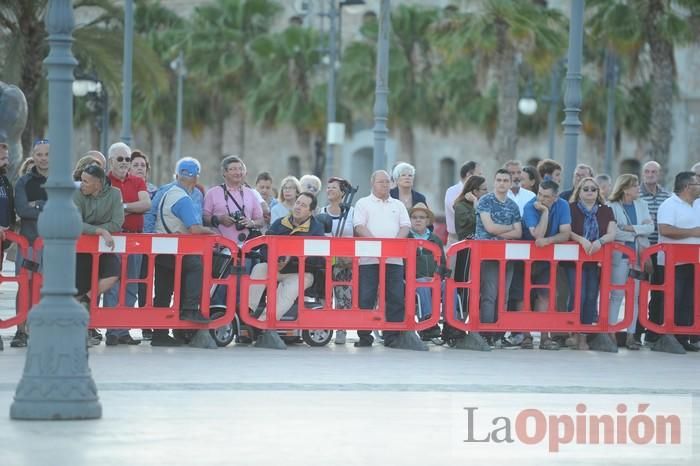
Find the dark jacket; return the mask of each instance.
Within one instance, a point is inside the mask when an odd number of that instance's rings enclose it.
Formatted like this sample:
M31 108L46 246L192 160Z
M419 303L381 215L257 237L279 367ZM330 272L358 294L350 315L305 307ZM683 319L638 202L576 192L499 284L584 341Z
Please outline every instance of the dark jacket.
M21 177L17 182L15 188L15 209L21 221L20 228L20 234L28 239L31 245L38 236L37 225L38 218L43 209L47 198L47 194L43 186L47 179L37 171L34 166L31 171ZM29 206L31 202L35 202L33 206Z
M411 190L412 200L412 207L419 203L424 203L427 207L427 202L424 195L414 190ZM395 187L390 190L390 196L395 199L399 199L399 188Z
M416 278L432 277L436 272L438 265L431 251L423 248L418 248L416 252ZM439 247L442 252L443 250L443 244L439 237L431 232L428 241L435 243ZM446 265L446 259L443 251L440 260L440 266L444 268ZM413 233L409 232L408 238L414 238Z
M474 206L472 203L462 199L454 205L455 213L455 226L457 237L459 241L466 239L472 239L474 236L477 222L476 217L477 214Z
M325 237L325 231L323 226L313 215L303 224L297 227L294 226L291 221L291 214L274 221L265 235L291 236L312 236ZM298 273L298 258L292 257L289 261L278 273ZM306 271L309 272L309 267L317 269L323 266L325 262L322 257L310 257L306 259ZM266 250L261 253L266 259Z

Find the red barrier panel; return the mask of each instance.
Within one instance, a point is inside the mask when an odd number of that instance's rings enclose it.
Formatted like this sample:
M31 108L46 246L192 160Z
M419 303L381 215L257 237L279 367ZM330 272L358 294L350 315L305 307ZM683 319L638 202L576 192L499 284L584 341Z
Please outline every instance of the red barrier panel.
M634 294L634 282L629 277L623 285L612 285L611 275L613 250L629 257L635 257L633 250L616 243L608 244L591 256L587 255L577 243L568 243L537 247L534 242L481 240L477 241L462 241L451 246L448 251L448 260L462 251L469 251L470 257L469 275L467 281L457 281L453 278L446 280L445 318L450 325L465 331L493 332L516 331L539 331L605 333L623 330L629 326L633 318ZM499 289L496 307L496 321L492 323L481 322L480 309L480 292L481 266L484 261L496 261L498 265L498 277ZM582 289L582 272L585 264L594 264L599 268L600 286L597 324L581 324L581 302L579 293ZM524 263L523 292L522 310L506 310L505 296L506 267L511 261ZM556 309L557 274L558 264L569 268L573 274L576 289L573 309L569 312ZM614 324L609 324L610 295L613 290L623 291L625 295L624 319ZM455 293L461 289L468 290L467 306L468 314L461 319L446 310L455 309ZM548 290L549 300L547 309L535 310L531 298L531 290ZM549 277L541 283L533 284L533 266L536 262L540 268L549 266Z
M0 328L6 328L13 327L25 321L27 317L30 307L30 295L29 270L20 266L18 275L12 276L4 275L0 269L0 283L17 283L16 315L5 320L0 319ZM10 230L5 231L5 239L15 244L23 258L28 258L28 242L26 238ZM0 258L4 252L0 248Z
M98 235L82 235L76 245L77 253L91 254L92 258L91 290L98 290L98 257L102 254L117 254L121 259L121 267L118 303L116 307L102 307L98 301L93 299L90 306L90 328L163 328L186 329L216 328L234 319L236 296L236 278L235 273L225 278L212 278L212 253L215 248L228 248L232 255L235 267L237 263L237 244L218 235L163 235L141 234L113 234L115 246L112 251ZM182 261L184 256L200 256L202 260L203 274L200 307L203 315L209 316L210 300L210 291L213 285L227 285L226 310L223 316L207 324L199 324L179 320L180 288L179 284L182 270ZM153 303L153 293L155 269L155 258L160 255L170 255L175 257L175 283L172 303L170 307L155 307ZM126 284L145 283L146 295L145 307L138 308L125 305ZM144 278L129 278L127 274L127 259L128 255L141 255L148 259L148 272Z
M659 243L648 248L641 254L640 263L651 261L653 255L657 255L659 265L663 265L663 277L656 276L650 281L642 281L640 285L639 307L640 311L639 316L641 325L650 330L659 334L671 334L694 335L700 334L700 244L685 244ZM652 322L647 312L651 299L657 299L663 312L660 318L660 323ZM680 302L676 313L676 300ZM656 297L652 296L658 293Z
M241 276L240 298L241 308L245 309L249 301L250 287L254 285L265 285L267 292L267 310L276 309L277 298L276 291L280 257L299 257L299 277L306 272L314 272L319 279L323 278L324 284L321 294L326 298L314 308L299 305L298 316L293 320L278 320L275 312L267 312L264 320L255 318L248 312L240 312L240 317L246 324L261 329L322 329L395 330L399 331L422 330L436 325L439 320L441 281L439 275L433 276L431 281L421 282L411 279L405 280L405 309L403 322L387 322L385 317L386 273L386 258L401 258L405 265L405 277L416 277L416 254L419 247L431 251L439 263L442 250L434 244L426 240L400 239L334 238L294 236L264 236L246 242L242 248L243 260L256 255L254 249L266 245L268 269L266 278L254 279L247 275ZM378 303L376 309L359 309L359 261L361 257L379 259ZM416 301L416 290L419 286L432 289L432 313L429 319L419 322L415 321ZM338 309L331 298L334 286L344 286L352 287L352 302L349 309ZM352 264L352 278L348 281L340 281L333 278L332 266L335 258L348 258ZM318 270L308 270L305 258L319 257L324 266ZM304 280L297 280L299 284L298 296L304 296Z

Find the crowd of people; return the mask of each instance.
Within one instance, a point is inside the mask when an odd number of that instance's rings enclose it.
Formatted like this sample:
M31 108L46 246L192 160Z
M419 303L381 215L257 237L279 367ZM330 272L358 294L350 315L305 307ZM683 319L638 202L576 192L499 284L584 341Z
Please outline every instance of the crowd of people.
M700 244L700 163L676 175L672 193L660 186L662 167L652 160L643 165L641 181L635 174L623 174L614 180L582 163L575 168L570 190L561 190L561 166L553 160L542 160L532 167L513 159L488 176L477 161L461 165L460 181L445 191L446 245L434 230L435 215L424 195L415 189L416 168L406 162L373 173L370 180L371 193L351 206L346 202L352 189L351 181L335 176L326 181L326 205L318 206L323 181L312 175L283 177L278 190L270 173L260 172L250 186L245 162L233 154L220 160L222 182L206 189L198 183L202 164L190 156L177 161L173 181L157 188L149 182L150 166L147 155L122 143L114 143L106 153L91 150L77 161L73 174L77 189L73 199L82 219L82 234L99 235L107 247L113 247L115 233L150 233L192 235L218 234L240 245L251 238L262 235L339 236L373 238L417 238L435 243L440 249L463 240L530 241L537 247L573 241L588 255L596 254L606 243L619 242L636 252L632 258L615 251L612 257L612 283L624 285L631 273L647 277L654 283L663 283L664 259L655 255L650 263L639 263L640 252L657 242ZM500 312L521 310L528 276L532 285L546 285L556 276L556 297L544 286L529 291L533 311L549 310L551 298L557 311L569 312L578 306L582 325L598 323L601 273L597 262L584 262L578 287L573 262L533 263L527 275L524 261L485 261L472 265L468 248L460 252L452 264L420 247L416 259L416 282L432 280L438 270L450 270L456 281L468 281L474 268L479 266L478 317L484 323L496 323ZM29 241L28 257L15 257L16 270L30 263L40 267L41 258L31 249L38 235L37 222L47 198L44 187L49 171L49 140L39 139L32 146L31 156L21 164L19 179L13 187L4 174L0 178L0 233L19 222L19 233ZM175 287L179 287L180 320L208 323L200 307L203 267L201 255L184 256L179 284L175 276L175 256L163 254L154 257L154 307L170 307ZM359 307L372 310L377 305L379 282L384 279L387 322L403 321L405 312L405 272L403 259L389 258L382 278L377 258L359 258ZM100 300L105 308L118 305L122 257L109 253L99 255L96 290L92 285L92 255L76 255L76 298L89 309L91 301ZM301 280L305 290L313 285L313 258L307 258L307 272L300 278L298 261L293 258L278 267L275 313L281 319L298 297ZM661 293L653 292L647 309L639 309L635 298L633 322L624 334L605 336L634 351L644 342L653 345L659 336L638 324L638 313L647 311L651 321L661 323L664 308ZM677 265L674 318L677 325L693 325L694 265ZM533 349L533 334L508 332L474 335L492 347ZM539 349L556 350L566 346L586 351L590 336L585 334L562 335L540 332ZM181 346L183 341L167 330L142 329L142 337L154 346ZM149 270L148 256L128 255L126 270L129 279L144 278ZM461 339L467 334L445 323L420 332L423 338ZM146 291L144 283L127 283L123 306L144 306ZM127 329L107 329L104 339L107 346L140 344ZM439 310L432 309L429 288L419 287L418 320L426 319ZM260 319L265 317L264 284L251 285L248 308L261 308ZM335 308L351 308L352 293L348 285L333 286ZM353 263L339 258L333 262L333 280L350 281ZM624 292L616 289L610 298L610 324L618 323ZM686 351L700 351L697 335L677 335L677 339ZM27 329L22 323L11 340L11 347L25 347L28 339ZM268 265L264 260L247 270L253 280L267 277ZM358 348L375 344L371 331L358 331ZM0 171L8 164L8 145L0 140ZM384 331L384 345L397 346L399 332ZM99 345L104 336L96 329L87 334L88 345ZM466 290L460 290L458 298L465 319L469 311ZM335 344L346 343L346 331L337 331ZM316 214L322 214L333 224L328 229Z

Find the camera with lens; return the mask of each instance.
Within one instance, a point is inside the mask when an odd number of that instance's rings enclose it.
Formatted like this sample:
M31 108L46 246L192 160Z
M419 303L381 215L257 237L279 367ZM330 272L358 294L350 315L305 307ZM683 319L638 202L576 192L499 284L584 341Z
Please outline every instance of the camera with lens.
M235 211L231 216L235 224L235 228L240 231L240 230L244 230L246 227L243 223L244 218L245 218L243 214L239 211Z

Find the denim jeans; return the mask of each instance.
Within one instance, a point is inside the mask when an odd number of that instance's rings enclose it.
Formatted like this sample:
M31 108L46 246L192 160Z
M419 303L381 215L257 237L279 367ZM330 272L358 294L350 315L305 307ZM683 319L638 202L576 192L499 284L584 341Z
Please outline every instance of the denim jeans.
M618 252L613 252L613 263L611 280L614 285L621 285L625 284L628 278L630 269L629 258ZM614 324L618 322L620 309L623 298L625 298L625 290L612 290L609 309L609 323ZM627 331L632 334L635 334L638 314L639 286L639 281L635 280L635 291L633 300L633 319Z
M490 260L481 262L480 291L480 321L483 323L495 323L497 320L497 305L499 294L499 288L506 291L504 298L501 303L506 304L508 300L508 290L510 289L513 273L513 263L509 261L506 265L506 282L503 286L499 287L499 262Z
M405 304L404 265L386 264L385 290L386 298L386 322L400 322L404 320ZM374 309L378 299L378 286L380 281L378 264L367 264L359 266L359 304L361 309ZM384 332L385 342L389 339L397 336L399 332ZM359 330L358 335L362 338L367 338L372 332L365 330Z
M138 279L141 275L141 271L142 255L129 255L127 259L127 277L130 279ZM103 294L103 307L116 307L118 303L119 292L121 284L119 280L115 285ZM139 283L128 283L126 286L124 304L127 307L133 307L137 303ZM128 329L108 329L106 334L120 336L129 334ZM122 258L120 257L120 264Z

